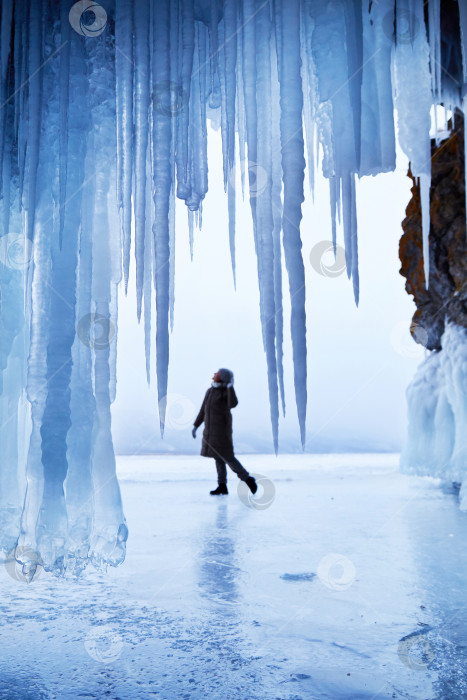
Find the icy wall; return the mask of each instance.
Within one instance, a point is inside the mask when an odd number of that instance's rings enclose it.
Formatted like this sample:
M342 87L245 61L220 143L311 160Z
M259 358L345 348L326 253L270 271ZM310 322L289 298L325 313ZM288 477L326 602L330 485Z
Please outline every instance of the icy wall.
M448 321L441 339L441 350L430 353L420 365L407 391L408 411L408 438L401 456L401 470L406 473L432 476L460 484L460 508L467 511L467 334L467 330Z
M79 570L88 562L117 564L124 556L126 532L115 468L110 426L110 406L116 387L117 284L128 282L132 229L135 235L137 312L145 324L148 379L152 336L155 330L157 386L162 431L168 379L170 329L174 316L174 197L186 201L191 247L207 190L207 122L220 126L230 219L228 230L235 281L235 169L239 166L251 204L260 294L260 315L267 364L273 441L278 446L279 405L285 411L282 360L283 333L281 259L285 258L290 296L295 392L301 439L305 441L306 393L305 289L300 227L306 167L311 189L317 164L329 179L333 242L336 246L337 218L342 220L347 269L357 304L359 292L355 177L393 170L395 163L394 107L397 111L399 141L420 181L423 218L424 275L428 278L430 155L430 109L433 103L467 106L462 87L467 75L467 5L450 0L381 0L377 2L357 0L116 0L112 2L33 0L21 2L1 1L0 170L0 241L1 311L0 366L4 390L1 401L0 507L4 547L14 546L18 526L20 539L25 567L33 572L36 555L52 571ZM151 329L151 297L155 289L156 329Z
M423 268L420 189L415 181L412 190L413 196L406 210L406 217L402 223L404 233L400 241L401 274L407 278L406 289L414 298L417 308L412 321L411 330L414 340L431 352L420 366L407 390L408 410L408 429L407 440L401 456L401 467L404 472L435 476L461 483L461 507L467 511L467 248L465 206L464 149L464 119L458 110L454 116L454 126L438 144L433 140L431 153L432 177L430 204L430 262L429 285L426 289L423 279Z

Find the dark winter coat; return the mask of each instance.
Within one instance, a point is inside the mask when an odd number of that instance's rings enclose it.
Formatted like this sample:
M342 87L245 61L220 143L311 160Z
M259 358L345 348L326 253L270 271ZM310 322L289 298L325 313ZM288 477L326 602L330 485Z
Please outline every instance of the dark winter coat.
M222 459L227 462L234 458L232 436L232 418L230 409L239 404L233 386L222 385L218 387L211 387L207 391L198 415L194 423L196 429L204 422L205 424L203 435L201 451L202 456Z

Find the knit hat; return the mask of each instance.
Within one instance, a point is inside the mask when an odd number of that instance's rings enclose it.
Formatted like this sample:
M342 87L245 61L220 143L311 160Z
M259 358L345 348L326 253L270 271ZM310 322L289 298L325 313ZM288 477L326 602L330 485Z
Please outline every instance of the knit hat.
M233 372L228 369L222 368L218 370L222 382L223 382L227 384L229 383L233 383L234 379L234 377Z

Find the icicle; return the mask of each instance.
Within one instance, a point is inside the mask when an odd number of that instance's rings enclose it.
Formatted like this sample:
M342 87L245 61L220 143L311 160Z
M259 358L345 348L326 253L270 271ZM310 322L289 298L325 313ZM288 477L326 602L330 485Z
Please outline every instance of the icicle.
M133 69L134 71L132 36L133 21L131 4L123 0L117 0L116 7L115 32L116 51L115 55L116 69L117 127L118 131L117 150L118 172L117 176L119 205L121 209L123 240L123 264L125 287L127 292L129 274L131 239L131 203L133 152L132 144L133 134Z
M255 170L251 171L250 167L256 168L257 164L257 120L256 87L256 37L254 17L256 8L254 0L244 0L243 7L242 25L243 39L242 44L243 50L242 79L246 121L246 139L248 146L248 163L246 169L250 183L255 175ZM255 249L257 252L256 233L256 194L250 190L250 204L252 212L255 241Z
M197 23L195 27L195 45L191 91L191 97L189 105L189 154L192 189L190 197L186 202L188 207L192 210L197 210L208 189L207 142L206 115L206 28ZM197 225L199 225L199 213L197 216Z
M441 70L442 66L441 47L440 9L440 0L430 0L428 5L429 27L430 61L430 68L432 83L433 98L438 103L442 103L441 88Z
M228 157L229 137L227 123L226 87L226 74L225 69L219 72L219 77L221 97L221 133L222 147L223 169L224 191L227 192L227 185L229 174L229 161ZM220 50L220 57L221 65L225 67L224 47L222 43Z
M336 259L336 208L337 204L336 199L336 179L333 175L333 177L329 178L330 202L331 219L332 235L332 239L334 256Z
M273 109L272 114L272 137L271 141L272 163L271 175L272 179L271 196L273 223L274 278L275 317L276 337L276 362L282 409L283 416L285 416L285 396L283 358L283 309L282 286L282 263L281 240L282 218L282 201L281 197L282 185L282 172L280 146L280 117L277 109ZM270 47L271 63L271 96L273 104L279 104L280 94L280 88L278 79L277 58L273 37L271 37Z
M189 240L190 256L191 262L193 259L193 255L194 221L194 212L189 209L187 209L188 220L189 234Z
M195 33L193 0L187 0L181 4L181 17L180 40L181 46L179 51L180 57L180 77L174 83L178 91L176 120L177 132L177 196L185 200L190 197L192 184L189 169L189 110L188 106L191 90L191 79L193 71L193 62L195 46Z
M291 327L293 351L295 392L302 446L305 446L305 431L307 388L306 349L305 280L300 237L301 205L303 201L304 159L304 146L301 126L303 101L300 74L300 47L297 38L300 34L299 30L300 10L299 0L292 0L285 5L278 5L276 9L276 42L278 37L278 57L281 113L280 120L284 193L283 238L286 265L288 273L291 304Z
M309 186L314 198L314 176L315 172L314 139L315 134L314 121L314 99L316 91L313 61L311 47L312 26L311 15L311 9L309 0L303 0L301 8L301 37L300 37L302 56L302 73L304 100L304 118L306 138L307 154L307 162Z
M348 278L351 279L352 269L352 257L353 249L352 240L353 206L351 184L352 174L348 174L342 178L342 200L343 222L345 248L346 270Z
M94 128L93 153L95 157L95 198L93 210L92 251L92 303L91 310L95 315L93 319L93 376L96 410L93 428L92 463L92 475L94 491L94 507L91 555L93 562L99 566L103 564L117 565L125 558L125 544L128 533L123 512L119 485L116 476L116 465L111 433L111 404L114 394L115 345L117 341L117 297L113 274L112 246L114 238L110 224L108 203L111 183L114 179L114 168L108 164L113 162L116 146L113 134L97 129L97 125L111 121L113 114L112 96L115 78L113 74L103 76L97 67L104 61L109 48L104 42L92 41L89 45L91 65L96 67L89 77L90 84L88 101L91 105ZM101 94L105 90L108 98L102 101ZM132 163L129 170L131 175Z
M41 5L37 2L33 2L30 8L30 14L28 67L29 73L28 94L28 111L29 115L28 124L28 202L27 207L28 211L27 234L29 238L33 238L37 191L37 172L39 159L41 120L41 102L42 80L43 73L40 69L42 61L41 49L42 23Z
M236 217L236 193L235 188L229 180L227 183L228 207L229 229L229 244L231 260L234 287L236 290L236 266L235 243ZM235 173L235 159L232 164L232 169Z
M359 303L359 280L358 257L358 238L357 215L356 200L355 177L352 173L350 177L351 193L351 235L352 257L352 276L354 296L356 307Z
M169 307L170 329L173 333L174 317L175 291L175 196L172 188L170 196L169 217L169 248L170 252L169 265ZM172 172L172 183L175 183L175 170L173 167Z
M424 29L424 7L423 0L413 0L409 16L413 18L411 41L401 41L397 43L394 54L395 100L398 115L399 143L410 160L412 173L417 177L422 177L422 223L425 245L428 245L429 221L429 193L431 169L430 127L431 123L430 112L432 104L431 78L429 71L429 50ZM399 16L401 23L406 19L408 10L402 2L397 4L396 20ZM428 284L429 268L429 256L427 248L424 253L425 284Z
M150 16L148 0L141 0L134 7L135 44L135 195L135 248L136 270L137 317L140 321L144 282L146 219L146 164L148 144L149 82L149 22Z
M429 243L430 221L430 193L431 177L425 174L421 174L419 183L421 203L422 221L423 254L423 260L425 284L426 289L428 289L429 281Z
M246 121L244 101L243 68L243 34L241 30L236 33L237 43L237 54L239 57L237 69L236 111L235 127L238 134L238 158L240 165L240 170L242 194L242 200L244 199L245 183L245 153L246 131ZM242 14L239 9L239 16L241 21ZM235 171L231 176L235 179Z
M359 282L358 259L358 245L357 222L356 204L355 175L351 173L342 178L342 197L343 221L345 248L346 268L348 278L352 278L355 303L358 307L359 299Z
M26 59L27 55L26 51L20 52L15 50L14 69L14 78L15 90L14 94L15 106L15 120L14 133L17 134L18 146L18 162L19 176L18 191L19 201L23 202L23 197L26 168L27 123L22 118L26 104L25 92L22 88L27 81L27 64ZM27 21L25 16L26 10L26 6L21 3L15 3L15 46L27 44Z
M47 365L44 361L51 333L49 325L51 298L48 292L50 285L51 253L51 228L43 225L48 217L48 210L45 205L38 213L37 228L38 232L34 245L34 273L32 283L32 297L33 305L31 321L31 331L27 375L27 398L31 405L32 430L30 435L26 469L27 483L21 520L21 528L17 546L38 553L37 534L37 524L44 486L44 468L42 462L41 435L41 424L48 392L48 376ZM41 177L50 176L47 170ZM45 168L47 161L42 164Z
M228 165L229 171L234 168L235 146L236 101L236 82L237 60L237 46L236 42L237 26L237 5L236 0L230 2L224 3L224 14L223 23L224 33L223 42L225 82L226 99L225 97L226 111L227 139L227 149Z
M5 133L7 106L9 99L7 95L7 77L8 61L10 50L11 27L13 11L13 0L3 0L0 15L0 164L3 163L5 140ZM2 177L2 169L0 166L0 197L3 190Z
M68 516L64 488L69 466L67 452L74 434L70 435L72 407L71 400L73 357L73 347L81 320L76 318L78 267L78 246L84 178L84 169L90 114L90 105L85 61L79 60L76 55L70 57L71 78L73 86L70 108L74 112L69 127L69 142L73 147L68 157L67 183L74 196L69 198L63 217L63 236L61 248L57 230L50 221L42 222L39 230L44 226L51 230L50 251L50 274L46 294L51 299L47 323L49 330L47 349L45 356L47 388L40 430L43 471L43 487L42 500L36 527L37 541L45 568L61 573L65 566L66 551L64 546L68 536ZM52 198L56 199L59 188L58 171L54 159L49 156L53 151L53 132L49 131L48 138L41 143L40 195L41 209L53 209ZM44 104L44 121L49 124L60 120L59 95ZM49 71L43 69L44 85L49 84L60 71L52 64ZM108 179L108 173L101 158L101 178ZM113 87L113 73L107 78L110 94ZM98 180L95 187L97 193L103 189ZM99 87L103 91L103 79L99 74ZM75 46L77 56L81 54L81 45ZM48 200L49 206L44 207L44 201ZM104 230L108 230L103 219ZM83 438L82 432L77 439ZM79 332L78 339L83 340Z
M172 112L171 117L171 141L172 145L170 153L171 181L171 186L169 198L169 249L170 253L169 260L169 318L170 330L173 331L174 319L175 291L175 226L176 222L175 207L175 194L177 178L176 168L177 156L181 148L181 144L187 141L188 132L179 130L180 116L187 118L188 112L184 101L189 98L189 88L188 84L189 78L188 70L184 69L186 73L187 90L179 83L180 45L179 37L180 33L180 20L177 3L171 3L170 18L170 74L171 96L174 88L176 92L176 100L171 103ZM183 29L187 24L191 27L193 23L192 14L188 13L188 17L183 17L182 25ZM190 60L189 67L191 73L192 61L192 55L193 39L190 35L189 44ZM186 161L180 169L183 174L187 169Z
M220 106L221 102L218 68L219 61L218 58L219 51L218 44L218 34L219 10L217 0L211 0L210 5L209 36L209 58L211 82L211 91L209 103L211 108L215 109Z
M224 188L229 192L229 212L232 212L232 197L235 198L235 193L232 189L235 185L235 134L236 112L236 70L237 56L236 33L237 9L235 1L224 4L224 17L221 23L222 41L219 51L219 61L221 69L219 73L222 100L221 105L222 144L223 156ZM231 222L229 213L229 237L231 252L231 259L233 272L235 265L235 224ZM229 191L228 184L230 180L231 186ZM234 273L234 285L235 283L235 271Z
M392 42L388 27L393 27L394 0L380 0L371 4L371 10L363 12L363 56L361 98L362 117L361 122L361 151L358 172L360 177L394 170L396 163L394 119L394 110L391 81L391 60Z
M90 550L93 514L93 490L91 468L92 432L95 416L95 401L92 378L89 370L92 364L91 351L91 343L87 343L77 334L72 347L72 373L70 385L70 399L71 425L67 437L67 451L68 469L65 483L66 505L68 520L68 528L66 549L67 567L78 574L87 564ZM91 307L92 269L92 212L94 199L93 182L86 182L83 191L83 209L79 245L80 252L77 285L78 289L76 311L77 319L89 318Z
M156 292L156 372L161 435L163 437L167 396L169 353L169 297L170 279L169 206L171 187L171 155L172 151L171 134L171 116L167 114L155 104L153 126L153 144L152 148L154 156L153 172L155 216L153 227L153 239L155 263L154 270L154 281ZM153 16L153 68L152 72L154 95L161 86L170 83L170 72L167 58L170 51L169 37L170 15L170 0L162 0L158 5L157 16Z
M107 564L116 566L122 562L125 556L125 544L128 534L123 512L120 490L116 476L116 468L115 457L110 436L111 415L110 410L109 377L109 347L107 343L95 352L94 361L94 377L96 404L96 415L92 456L92 474L94 490L94 514L92 548L92 558L96 565ZM95 312L102 319L110 319L109 302L102 301L96 303Z
M59 239L61 248L65 216L66 198L67 172L68 136L68 112L69 88L70 34L71 30L69 18L69 9L66 3L62 3L60 7L60 26L62 46L60 53L60 101L59 105L60 113L59 146L59 184L60 192L59 196L60 214L60 220Z
M275 453L278 449L278 423L279 419L276 353L276 328L274 243L273 234L274 225L272 207L272 120L270 47L272 26L268 6L258 9L255 19L257 44L256 49L256 88L261 97L257 102L257 151L258 163L255 169L255 187L258 269L258 277L260 292L260 305L263 340L267 360L270 412ZM250 186L250 199L252 194Z
M144 331L145 353L146 376L148 385L150 384L151 341L151 307L153 263L152 228L151 191L150 182L150 167L148 162L146 165L148 171L146 181L147 192L146 197L146 215L147 221L145 229L145 253L146 259L144 269Z

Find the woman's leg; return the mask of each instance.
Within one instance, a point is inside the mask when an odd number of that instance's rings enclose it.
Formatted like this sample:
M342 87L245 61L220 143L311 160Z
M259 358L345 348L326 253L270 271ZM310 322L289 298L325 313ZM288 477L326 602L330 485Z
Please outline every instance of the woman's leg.
M250 475L249 475L248 471L244 468L236 457L234 457L233 460L229 460L227 463L229 466L237 475L242 481L246 481Z
M225 462L221 459L220 458L216 458L215 463L216 461L216 466L218 479L218 483L219 485L228 483L227 482L227 475L226 466Z

